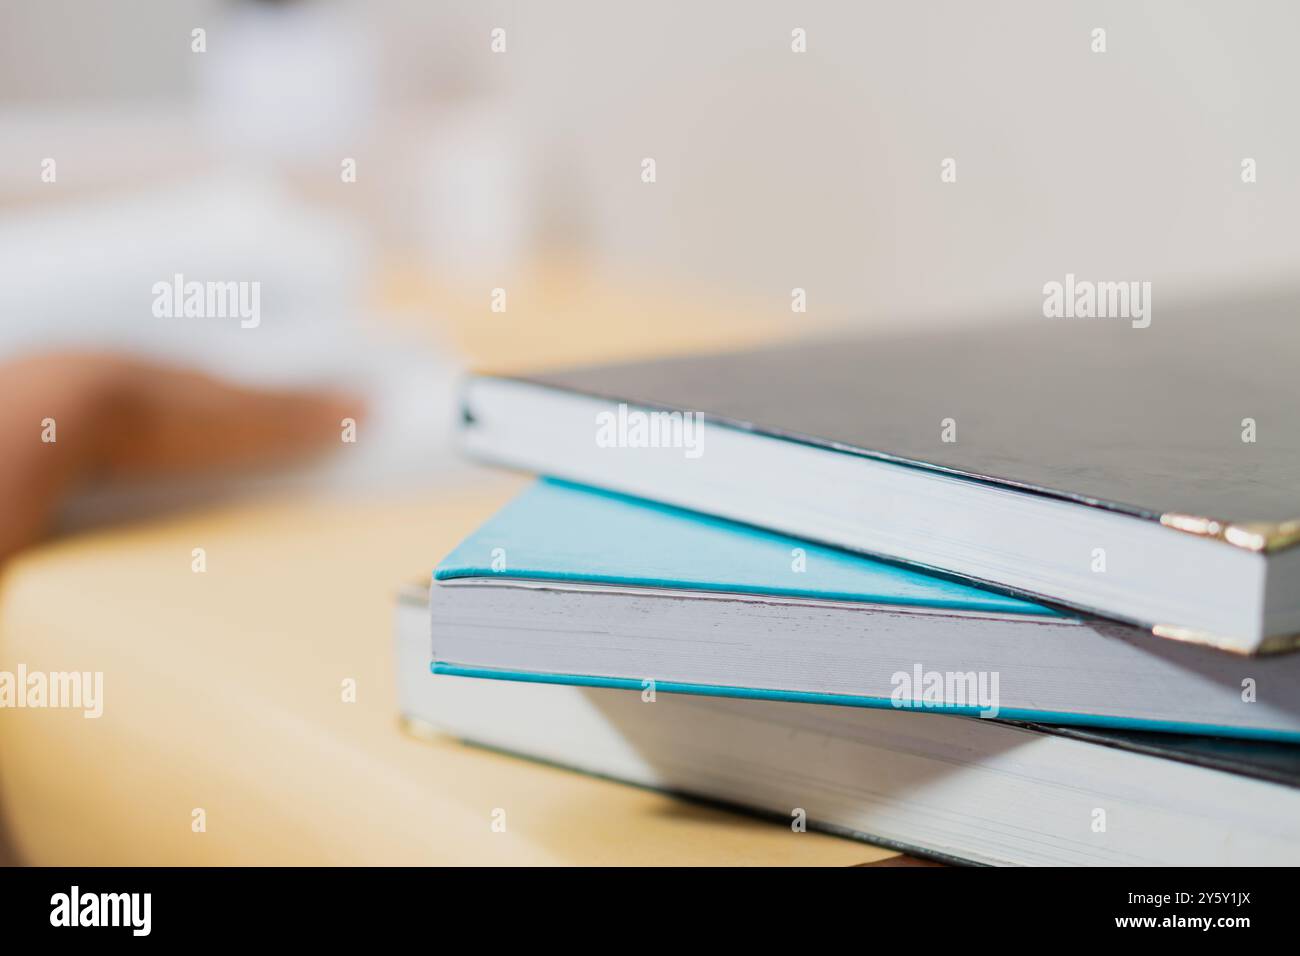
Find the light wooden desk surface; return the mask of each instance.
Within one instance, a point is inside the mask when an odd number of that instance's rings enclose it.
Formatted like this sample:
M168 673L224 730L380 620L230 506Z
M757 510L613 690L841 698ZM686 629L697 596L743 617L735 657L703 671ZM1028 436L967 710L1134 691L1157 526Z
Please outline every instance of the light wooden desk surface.
M520 479L489 477L471 487L388 502L296 501L232 507L54 543L20 558L8 571L0 601L0 669L103 670L105 712L97 721L60 709L0 711L0 807L21 860L43 864L435 864L860 864L892 856L889 851L711 809L442 740L418 741L398 731L392 664L392 599L397 584L414 578L519 487ZM508 807L506 833L491 832L491 813ZM191 572L191 550L206 548L207 572ZM341 683L356 680L357 702L342 702ZM206 833L191 830L193 809L206 812Z

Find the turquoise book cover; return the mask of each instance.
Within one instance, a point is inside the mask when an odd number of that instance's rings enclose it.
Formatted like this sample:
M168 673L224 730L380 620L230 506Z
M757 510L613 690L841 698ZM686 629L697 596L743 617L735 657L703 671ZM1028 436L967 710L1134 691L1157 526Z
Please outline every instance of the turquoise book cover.
M648 501L552 479L541 479L505 506L454 549L435 569L434 581L487 578L754 595L863 604L865 608L936 609L1030 619L1065 621L1077 620L1065 612L956 581L768 531ZM1002 707L1001 719L1292 740L1299 736L1287 730L1144 719L1110 715ZM872 707L896 706L886 697L655 680L658 691ZM435 674L639 690L643 682L623 677L480 668L435 659L431 666ZM934 708L949 713L979 717L981 708L944 703Z
M975 587L759 529L663 505L544 478L510 502L451 552L435 569L435 580L486 576L724 592L1028 615L1057 615L1055 610Z

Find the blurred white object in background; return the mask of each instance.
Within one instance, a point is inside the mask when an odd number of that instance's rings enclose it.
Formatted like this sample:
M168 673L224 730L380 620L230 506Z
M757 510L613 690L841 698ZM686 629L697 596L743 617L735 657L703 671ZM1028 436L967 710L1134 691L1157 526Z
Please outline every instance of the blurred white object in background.
M372 256L364 237L344 220L297 201L271 179L254 174L230 175L195 180L131 194L12 209L0 222L0 356L20 350L75 346L123 349L201 363L214 370L235 373L260 363L260 354L273 351L272 340L309 324L314 331L355 320L365 289ZM257 329L241 329L238 319L163 317L153 315L154 283L171 280L179 272L188 280L261 283L261 323ZM311 349L309 338L295 335L295 347Z
M234 6L207 31L207 51L190 62L217 143L232 148L231 162L240 163L259 157L312 162L330 152L354 156L378 103L377 80L378 48L364 11L337 3L241 3Z
M134 194L13 209L0 219L0 360L18 353L59 349L104 349L201 369L249 384L280 386L320 384L357 393L367 404L355 444L347 444L309 470L197 485L101 489L71 504L68 523L78 525L134 516L237 491L293 486L361 491L422 484L463 467L451 449L457 361L426 336L417 341L389 330L371 313L373 252L365 234L348 219L300 201L267 176L226 174ZM187 282L260 282L261 317L256 328L243 328L239 317L155 315L153 288L180 273Z
M526 162L524 144L506 102L488 99L432 111L429 131L416 156L416 233L430 269L441 276L505 286L511 272L520 265L531 237L532 198L525 180Z

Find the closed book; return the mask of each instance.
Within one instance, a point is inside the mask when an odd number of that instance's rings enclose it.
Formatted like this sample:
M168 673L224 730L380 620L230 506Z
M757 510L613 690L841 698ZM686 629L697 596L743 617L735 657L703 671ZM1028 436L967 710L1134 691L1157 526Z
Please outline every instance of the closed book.
M751 527L553 480L532 485L466 539L436 567L430 598L433 668L441 674L732 697L760 698L1092 726L1291 740L1300 739L1300 655L1241 656L1157 638L1141 629L1062 612L997 593Z
M467 381L461 401L462 434L469 452L491 461L642 497L969 579L1013 594L1137 624L1160 635L1248 653L1290 649L1300 633L1300 428L1295 428L1300 300L1292 294L1167 309L1143 328L1125 322L1029 316L999 324L862 338L828 338L727 354L689 356L520 376L481 374Z
M1300 863L1300 747L1281 743L1036 724L856 707L662 693L650 696L644 690L447 677L429 672L428 585L404 589L396 613L397 687L403 723L414 733L445 732L475 744L603 777L767 815L797 840L803 827L828 831L948 861L1001 865L1291 865Z

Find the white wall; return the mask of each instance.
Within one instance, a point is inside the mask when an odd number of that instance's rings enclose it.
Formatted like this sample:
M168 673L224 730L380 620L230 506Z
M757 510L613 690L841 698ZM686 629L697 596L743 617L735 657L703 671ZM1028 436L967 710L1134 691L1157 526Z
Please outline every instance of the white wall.
M838 314L940 309L970 301L1040 304L1042 283L1072 270L1081 276L1152 279L1166 301L1221 279L1284 275L1300 261L1300 123L1295 122L1300 61L1294 51L1300 7L1284 3L1050 3L1014 2L644 4L629 16L621 5L582 2L521 7L510 69L523 114L550 148L567 156L591 206L592 242L608 259L665 266L777 296L806 285L812 307ZM648 188L637 180L637 162L646 154L657 158L659 182ZM1238 172L1246 155L1258 160L1259 182L1243 185ZM941 184L938 165L948 155L957 159L958 182ZM791 27L808 30L808 54L788 50ZM1090 52L1090 30L1106 28L1108 53Z
M1300 125L1294 119L1300 82L1300 6L1287 2L838 2L657 0L651 3L404 0L352 6L374 18L384 39L383 82L388 106L500 92L525 144L519 156L546 245L571 239L610 267L695 279L749 295L787 300L792 286L808 288L811 320L947 312L982 306L1038 309L1042 284L1071 270L1081 277L1153 280L1157 300L1168 302L1226 282L1278 281L1300 264ZM191 63L156 51L160 29L168 36L196 17L220 18L225 4L194 0L177 3L98 5L59 0L35 5L6 0L0 12L0 98L25 103L189 95ZM487 31L507 27L508 54L491 55ZM658 183L641 184L639 161L649 155L658 161ZM807 29L809 53L790 52L790 30ZM1257 159L1259 182L1240 182L1240 160ZM1090 53L1090 30L1107 30L1108 53ZM940 183L940 160L957 159L957 183ZM82 30L81 54L67 30Z

